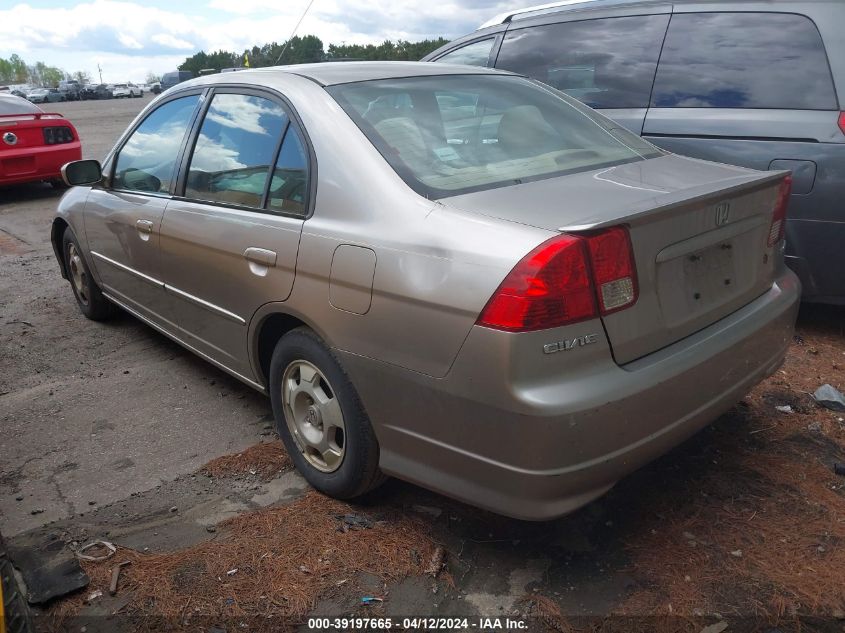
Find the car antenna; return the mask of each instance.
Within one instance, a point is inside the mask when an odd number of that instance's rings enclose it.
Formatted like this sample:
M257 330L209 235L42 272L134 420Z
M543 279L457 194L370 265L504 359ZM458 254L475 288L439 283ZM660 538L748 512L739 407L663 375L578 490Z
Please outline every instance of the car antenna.
M314 0L310 0L299 20L295 26L291 34L283 47L281 52L276 61L277 66L282 57L292 38L295 34L314 2Z

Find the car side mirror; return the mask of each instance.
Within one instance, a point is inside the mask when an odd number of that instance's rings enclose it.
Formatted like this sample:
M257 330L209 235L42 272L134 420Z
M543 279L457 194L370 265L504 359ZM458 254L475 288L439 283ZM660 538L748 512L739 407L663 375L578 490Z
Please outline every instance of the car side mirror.
M61 169L62 179L68 186L92 185L101 181L102 177L102 169L99 161L91 159L68 162Z

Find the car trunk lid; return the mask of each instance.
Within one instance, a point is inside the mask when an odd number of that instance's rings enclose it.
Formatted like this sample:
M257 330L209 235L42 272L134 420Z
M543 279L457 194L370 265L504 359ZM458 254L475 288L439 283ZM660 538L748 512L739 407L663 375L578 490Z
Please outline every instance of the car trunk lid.
M445 205L556 231L578 234L620 224L628 227L637 270L639 297L633 306L601 318L617 362L623 365L664 347L721 319L764 293L772 284L775 267L773 248L768 246L769 230L783 172L764 173L670 155L600 170L458 196L442 200Z

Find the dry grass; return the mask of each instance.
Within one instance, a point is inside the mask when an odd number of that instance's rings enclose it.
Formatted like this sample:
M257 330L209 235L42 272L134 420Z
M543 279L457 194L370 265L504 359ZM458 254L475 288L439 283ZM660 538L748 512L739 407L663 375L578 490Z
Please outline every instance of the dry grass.
M271 479L281 472L292 468L292 463L280 439L272 442L258 444L250 447L240 453L218 457L204 466L200 471L211 477L216 478L229 477L241 475L255 475L266 481Z
M563 615L559 604L554 600L541 594L533 593L535 594L528 594L519 601L522 606L524 615L532 618L536 618L545 630L566 633L573 631L573 627L566 620Z
M122 612L132 616L139 630L158 630L164 621L175 630L195 630L198 621L207 622L210 616L227 622L250 621L250 629L274 630L297 623L311 610L319 598L345 581L353 584L357 574L364 571L388 582L413 574L423 574L435 548L425 523L420 519L393 513L376 518L372 529L341 531L337 516L357 512L352 506L312 492L292 504L241 515L223 523L225 530L218 538L184 550L161 554L148 554L122 549L107 563L83 563L92 580L89 590L107 588L111 565L118 560L130 560L121 577L121 592L131 592L132 600ZM57 627L82 607L83 594L58 604L50 616Z
M690 614L757 615L774 622L799 615L829 615L845 609L845 480L831 472L833 461L845 461L845 427L839 414L817 407L808 395L825 381L842 390L845 384L843 337L828 330L801 332L800 344L794 345L783 368L751 393L738 414L716 426L712 455L718 458L686 489L657 490L644 495L639 502L663 520L647 522L651 529L629 532L625 545L633 559L632 568L646 585L622 603L620 614ZM786 415L775 410L775 404L790 404L796 412Z

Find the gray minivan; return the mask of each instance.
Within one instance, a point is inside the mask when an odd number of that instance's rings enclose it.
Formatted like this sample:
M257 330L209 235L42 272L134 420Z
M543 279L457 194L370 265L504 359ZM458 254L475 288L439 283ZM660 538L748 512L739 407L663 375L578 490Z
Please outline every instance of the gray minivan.
M845 304L845 109L836 93L845 91L845 0L675 0L668 2L637 0L567 0L503 14L484 24L478 31L452 42L425 57L425 61L492 66L529 75L575 97L656 144L675 153L764 170L792 169L794 180L787 227L787 257L802 281L805 301Z
M192 79L194 76L191 71L185 71L180 70L164 73L160 82L160 86L162 91L166 90L182 82Z

